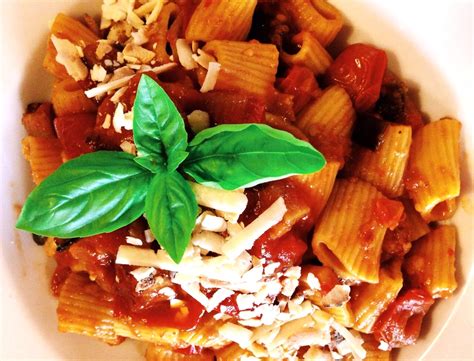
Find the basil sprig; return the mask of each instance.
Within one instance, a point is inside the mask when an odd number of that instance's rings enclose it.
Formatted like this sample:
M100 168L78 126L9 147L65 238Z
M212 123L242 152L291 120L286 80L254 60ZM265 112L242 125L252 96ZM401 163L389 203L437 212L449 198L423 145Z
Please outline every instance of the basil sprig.
M248 187L296 174L304 174L314 172L316 167L322 167L325 163L324 157L308 143L297 139L289 133L274 129L266 125L258 124L243 124L239 125L223 125L203 130L190 143L188 149L190 154L183 164L183 170L198 182L205 185L230 190L244 187Z
M223 125L202 131L188 144L184 123L177 109L161 87L148 76L143 75L139 83L133 109L134 115L133 127L137 156L121 152L102 151L86 154L65 163L39 185L30 195L26 201L17 223L18 228L42 235L64 238L89 236L113 231L129 224L144 214L157 240L175 262L179 263L189 242L194 225L198 207L195 196L182 174L185 173L201 184L230 190L254 185L295 174L305 174L317 171L324 167L325 161L322 155L308 143L298 140L290 134L261 124Z

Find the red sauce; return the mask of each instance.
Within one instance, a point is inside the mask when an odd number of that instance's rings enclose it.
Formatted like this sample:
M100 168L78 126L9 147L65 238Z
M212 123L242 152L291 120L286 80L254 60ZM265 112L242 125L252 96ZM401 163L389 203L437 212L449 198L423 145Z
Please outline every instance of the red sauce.
M201 355L205 349L203 347L192 345L190 345L189 347L183 348L174 349L175 352L186 355Z
M310 101L320 95L321 91L319 88L313 73L306 67L297 65L290 68L285 78L280 79L278 82L278 86L279 90L286 94L292 95L294 96L293 105L294 112L297 113Z
M301 264L303 256L307 249L307 244L292 232L288 232L280 238L274 239L269 238L267 234L262 235L254 244L254 245L250 251L251 254L259 258L263 258L272 262L280 262L279 270Z
M234 293L234 294L226 299L220 304L219 309L223 307L224 313L228 315L233 317L237 317L240 311L236 300L237 296L238 295Z
M428 292L422 289L410 289L403 294L400 295L391 303L387 309L377 320L374 326L374 338L380 342L384 341L392 348L397 348L413 344L417 339L420 331L423 318L430 308L434 301Z
M62 286L68 277L71 272L70 268L68 267L56 267L51 280L51 290L54 296L59 297L60 291Z
M93 113L82 113L80 114L74 114L58 117L54 120L54 124L57 135L67 158L71 159L79 156L83 154L93 152L95 148L92 143L91 139L96 119L96 115Z
M392 230L397 227L404 213L404 208L402 203L398 201L392 200L385 198L379 198L375 201L373 213L375 219L377 223L384 227L388 228Z
M310 273L314 274L319 281L321 288L321 292L323 296L333 289L336 285L340 284L339 278L335 272L330 268L325 266L305 265L302 268L302 279L307 279L307 275Z
M114 312L116 316L123 318L132 324L137 323L151 326L170 327L186 330L192 329L198 324L205 312L201 304L182 291L178 290L178 294L177 298L184 301L184 305L180 307L171 308L169 301L157 302L153 307L138 311L132 311L124 298L116 297Z

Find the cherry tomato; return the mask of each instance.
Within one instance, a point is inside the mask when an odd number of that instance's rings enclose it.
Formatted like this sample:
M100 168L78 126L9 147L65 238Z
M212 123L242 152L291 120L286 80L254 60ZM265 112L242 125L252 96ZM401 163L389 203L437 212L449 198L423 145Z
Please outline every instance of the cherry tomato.
M355 109L360 112L366 111L373 107L379 97L382 83L387 64L387 57L384 51L365 44L354 44L347 47L334 61L328 69L325 75L326 81L330 84L334 84L342 86L349 94L353 102Z
M382 341L388 344L390 348L397 348L413 344L418 338L423 318L430 308L434 301L428 292L422 289L410 289L403 294L398 296L396 300L392 302L384 313L379 317L374 326L374 337L380 342Z
M75 114L59 117L54 120L54 123L57 135L63 147L65 154L69 159L77 157L80 155L94 151L94 147L89 141L95 125L96 117L94 113L81 113L79 114Z

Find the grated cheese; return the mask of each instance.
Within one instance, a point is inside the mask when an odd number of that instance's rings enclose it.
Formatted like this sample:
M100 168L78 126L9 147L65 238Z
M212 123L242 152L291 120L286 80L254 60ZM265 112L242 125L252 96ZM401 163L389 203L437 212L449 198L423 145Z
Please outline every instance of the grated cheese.
M94 65L90 72L91 80L95 81L100 82L104 81L107 75L107 73L106 69L101 66L102 65L95 64Z
M223 337L232 341L238 344L242 348L246 348L250 345L250 341L252 337L253 332L246 328L229 322L225 324L219 328L219 334Z
M346 303L350 300L350 290L351 292L350 286L346 285L337 285L331 289L327 294L322 297L321 301L324 307L337 307L341 306Z
M234 294L234 291L222 288L216 291L209 300L206 310L208 312L210 312L219 306L221 302L222 302L226 299Z
M144 231L145 239L146 242L148 243L152 243L155 239L155 237L152 232L151 229L148 229Z
M126 241L127 243L132 245L139 246L143 245L143 243L141 239L135 237L127 236L126 237Z
M217 82L217 81L221 66L221 64L217 62L209 62L208 66L208 70L200 90L201 93L205 93L210 91L213 90Z
M88 89L85 93L88 98L91 98L104 95L108 92L122 87L127 85L129 81L133 78L134 75L130 75L117 79L111 79L108 83L102 84L94 88ZM159 74L169 70L175 67L177 65L174 63L169 63L156 67L152 68L151 71L157 74Z
M137 281L140 281L151 277L156 274L156 269L152 267L140 267L136 269L129 272Z
M136 31L131 33L132 40L135 45L139 45L139 46L147 43L149 39L148 38L145 32L145 28L143 27Z
M229 238L223 247L223 253L230 258L235 258L242 252L251 248L256 240L264 233L283 219L283 217L287 210L284 200L281 196L267 209L252 222L241 231L234 236Z
M189 183L192 189L195 194L197 202L199 205L223 211L241 214L246 208L248 201L247 197L243 193L236 191L231 191L213 188L192 182Z
M186 70L190 70L194 69L198 67L197 63L194 61L191 47L188 42L184 39L177 39L176 42L176 49L178 57L178 59L180 63Z
M155 53L140 46L133 43L128 43L125 47L122 52L125 60L131 63L135 63L146 64L148 63L155 57Z
M102 40L104 39L96 41L98 43L95 54L98 60L102 60L107 54L113 50L112 46L111 45L108 40Z
M207 251L213 252L218 254L222 254L222 247L224 243L224 238L221 236L215 233L207 231L203 231L195 234L192 236L191 241L192 244L201 248Z
M163 0L157 0L152 11L146 20L146 24L148 25L156 21L163 7L165 1Z
M200 226L202 230L207 231L218 232L222 232L226 231L227 227L227 223L226 222L223 218L215 216L211 214L205 214L201 222Z
M124 108L122 103L118 103L114 114L112 122L115 132L120 133L122 133L122 128L126 129L127 130L132 130L133 128L133 111L130 111L126 113L124 113Z
M137 150L135 145L133 142L125 140L121 142L120 147L124 152L134 155L137 155Z
M102 125L102 128L107 129L109 129L111 125L111 122L112 118L110 114L106 114L104 121Z
M56 61L65 67L67 72L73 79L77 81L86 79L89 72L85 64L82 62L80 54L78 51L76 46L70 41L66 39L62 39L55 36L56 35L51 35L51 40L57 52Z
M201 49L197 49L197 54L192 54L192 59L198 64L202 67L206 69L209 69L209 63L214 62L216 62L216 59L211 55L205 52Z
M123 96L126 91L127 91L128 87L129 86L125 86L117 90L114 94L110 99L113 103L117 104L122 96Z

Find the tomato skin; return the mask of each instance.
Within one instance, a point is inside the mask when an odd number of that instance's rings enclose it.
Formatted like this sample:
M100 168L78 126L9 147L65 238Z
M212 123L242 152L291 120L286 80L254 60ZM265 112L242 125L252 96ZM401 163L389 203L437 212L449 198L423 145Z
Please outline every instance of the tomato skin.
M359 43L348 46L334 61L328 69L325 75L326 81L332 85L340 85L347 91L353 102L355 109L359 112L363 112L368 110L374 106L379 97L383 79L387 64L387 57L384 51L368 45Z
M434 301L428 292L422 289L410 289L403 294L398 296L396 300L391 303L385 312L381 314L374 326L374 337L380 342L386 342L390 348L397 348L413 344L417 339L421 328L421 324L424 316L428 311Z
M58 138L62 145L66 156L69 159L77 157L83 154L89 153L94 151L94 147L91 143L89 138L90 138L94 128L96 117L94 113L82 113L78 114L75 114L58 117L54 120L54 124Z

